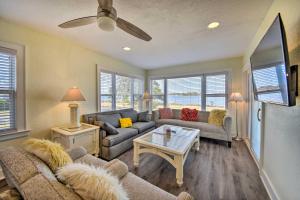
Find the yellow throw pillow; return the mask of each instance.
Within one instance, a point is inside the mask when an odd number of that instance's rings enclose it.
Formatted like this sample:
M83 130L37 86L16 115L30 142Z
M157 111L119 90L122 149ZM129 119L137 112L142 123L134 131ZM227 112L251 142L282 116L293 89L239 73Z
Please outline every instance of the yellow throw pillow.
M73 163L72 159L71 158L68 154L59 143L55 143L48 140L40 139L28 139L24 144L24 149L38 157L46 163L48 164L52 171L56 171L57 169L66 165L66 164Z
M215 109L211 111L209 115L208 122L210 124L211 124L221 127L223 126L223 120L226 114L226 110L221 110Z
M131 118L123 118L119 119L121 127L122 128L127 128L132 126L132 122Z

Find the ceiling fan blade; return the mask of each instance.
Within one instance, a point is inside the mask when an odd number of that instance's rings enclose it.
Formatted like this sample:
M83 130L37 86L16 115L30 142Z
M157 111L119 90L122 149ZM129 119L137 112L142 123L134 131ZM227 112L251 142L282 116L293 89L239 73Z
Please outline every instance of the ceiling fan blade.
M58 26L62 28L71 28L81 26L87 25L93 23L97 21L97 16L87 16L89 17L84 17L68 21L59 25Z
M118 27L124 31L138 38L146 41L150 41L152 38L152 37L142 30L136 26L120 18L118 18L116 22Z
M113 4L112 0L98 0L99 5L102 9L111 10L112 6L112 2Z

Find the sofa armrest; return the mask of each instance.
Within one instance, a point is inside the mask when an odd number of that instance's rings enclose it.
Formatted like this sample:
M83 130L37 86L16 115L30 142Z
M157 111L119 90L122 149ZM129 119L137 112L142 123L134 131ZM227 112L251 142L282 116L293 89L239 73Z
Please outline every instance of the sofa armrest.
M186 192L182 192L178 195L177 200L193 200L194 199L191 195Z
M77 147L75 148L74 148L70 150L67 151L68 155L69 154L73 161L78 159L79 158L80 158L87 154L87 150L83 147Z
M228 141L231 141L232 140L231 135L232 121L232 117L228 115L226 115L223 120L223 127L225 131L226 132L228 137Z
M120 179L124 177L128 172L128 166L123 162L117 159L113 159L115 160L112 160L105 164L104 167L105 169L112 173L112 174Z
M157 110L153 111L152 112L152 121L155 121L155 123L158 119L159 121L160 116L159 115L159 111Z

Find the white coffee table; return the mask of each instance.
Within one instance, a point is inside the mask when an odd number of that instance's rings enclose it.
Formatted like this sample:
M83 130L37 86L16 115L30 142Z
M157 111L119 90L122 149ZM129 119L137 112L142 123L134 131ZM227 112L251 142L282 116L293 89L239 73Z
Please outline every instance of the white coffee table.
M183 167L188 154L191 148L194 147L199 152L200 138L200 129L195 129L182 127L170 125L164 125L144 135L133 140L134 144L134 166L138 168L139 162L139 158L140 154L145 153L149 153L157 155L165 159L176 168L176 177L177 183L180 187L183 183ZM172 132L170 135L165 134L165 130L167 127L171 128Z

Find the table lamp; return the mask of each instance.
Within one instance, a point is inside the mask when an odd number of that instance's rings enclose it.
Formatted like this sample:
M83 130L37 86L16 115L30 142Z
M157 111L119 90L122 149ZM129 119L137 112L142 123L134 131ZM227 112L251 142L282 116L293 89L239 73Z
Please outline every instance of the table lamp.
M243 100L243 99L242 95L238 92L233 92L235 93L232 93L229 99L231 101L235 102L236 106L235 112L236 116L235 118L236 122L236 129L237 133L236 137L233 138L234 140L239 141L243 139L239 138L238 127L238 118L237 120L238 116L238 102L242 102Z
M86 101L86 100L79 89L80 88L75 87L71 87L73 88L68 89L66 93L63 97L61 101L66 102L72 102L69 104L70 110L70 117L71 123L69 128L78 128L81 126L80 121L78 109L78 101Z

